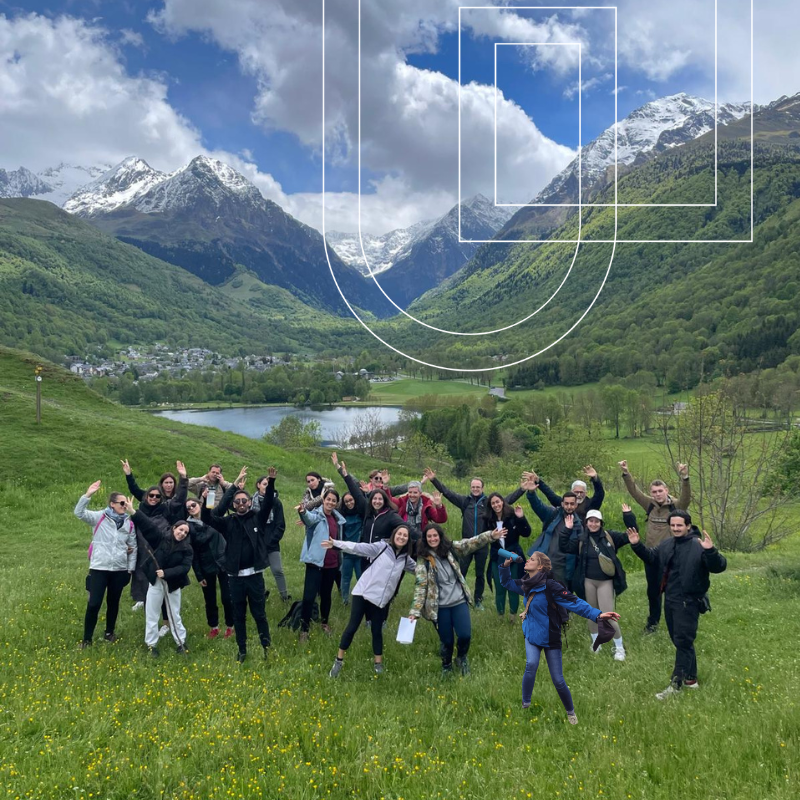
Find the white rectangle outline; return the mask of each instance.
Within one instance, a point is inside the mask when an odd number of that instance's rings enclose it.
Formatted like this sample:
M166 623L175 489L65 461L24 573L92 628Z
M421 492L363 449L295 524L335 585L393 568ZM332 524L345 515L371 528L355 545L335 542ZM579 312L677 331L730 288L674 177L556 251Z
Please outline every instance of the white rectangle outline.
M497 198L497 135L498 127L497 122L498 100L497 71L497 54L499 46L578 46L578 194L580 198L582 189L581 181L582 177L582 42L532 42L528 43L512 42L494 42L494 203L495 207L522 207L530 204L522 204L498 203Z
M459 119L458 142L458 227L459 243L494 244L535 243L570 243L579 244L602 243L606 244L627 243L645 244L656 243L668 243L727 244L752 243L754 239L754 122L753 118L754 96L754 0L750 0L750 140L751 147L750 160L751 184L750 213L750 239L690 239L668 240L593 239L497 240L469 240L461 238L461 98L461 12L463 8L479 10L508 9L508 6L459 7L458 13L459 25L459 45L458 49L459 65L459 98L458 109ZM590 7L586 6L566 7L538 7L516 7L524 9L576 9L613 8L615 12L615 54L617 51L617 6ZM616 160L618 143L615 126L615 202L617 198L618 165ZM615 57L614 77L616 90L618 65ZM717 28L717 4L715 0L715 32ZM717 159L717 138L715 129L715 164ZM617 95L615 91L615 121L617 114ZM616 202L606 207L620 207ZM715 96L717 85L717 78L715 69Z

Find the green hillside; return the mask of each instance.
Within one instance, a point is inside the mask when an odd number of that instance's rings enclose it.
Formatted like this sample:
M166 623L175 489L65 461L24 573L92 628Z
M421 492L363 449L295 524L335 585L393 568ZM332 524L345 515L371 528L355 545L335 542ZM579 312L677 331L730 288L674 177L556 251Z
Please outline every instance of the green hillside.
M290 520L281 549L290 589L297 598L303 582L299 556L302 529L294 525L290 505L301 495L303 471L313 467L329 475L326 453L287 453L239 436L151 418L104 401L63 370L46 364L42 425L34 424L32 380L35 357L0 348L0 601L5 615L0 649L0 769L3 798L169 798L284 797L469 799L487 794L525 799L535 772L536 791L551 798L646 797L655 800L768 797L789 800L800 778L796 753L800 744L797 705L800 681L786 623L800 594L795 540L784 541L779 551L755 556L733 555L728 572L712 581L713 613L703 618L698 643L701 690L663 705L652 694L666 684L674 652L664 631L647 638L640 635L646 601L641 571L629 575L629 589L618 602L629 660L619 665L607 652L591 655L583 623L571 626L563 661L580 722L568 725L544 666L540 670L530 711L518 708L524 657L519 628L490 612L473 613L472 676L441 683L437 637L431 625L423 622L410 648L393 642L398 618L409 606L413 581L405 579L390 614L385 641L386 673L378 679L371 672L369 636L360 630L337 683L326 676L347 617L335 593L330 640L315 625L307 646L276 624L285 609L274 590L266 605L274 642L268 664L258 659L255 640L248 663L236 666L234 641L206 640L202 597L195 580L183 593L183 617L189 632L190 655L183 661L165 644L157 663L143 649L143 617L131 612L126 592L117 629L120 642L77 651L86 599L83 583L90 530L72 516L72 506L91 480L102 477L105 490L124 486L118 458L127 456L143 481L151 480L180 456L194 475L219 459L229 477L244 461L255 474L272 461L279 467L278 487ZM362 472L368 462L349 456L348 463ZM447 526L454 535L460 523L456 512Z
M354 339L363 342L360 325L308 307L286 291L248 278L246 296L235 292L242 278L236 274L225 287L211 287L189 273L120 242L48 202L22 199L0 200L0 344L23 347L58 360L66 353L84 355L97 344L147 344L160 340L175 346L206 346L225 353L273 351L314 352L330 346L332 336L341 336L343 344Z

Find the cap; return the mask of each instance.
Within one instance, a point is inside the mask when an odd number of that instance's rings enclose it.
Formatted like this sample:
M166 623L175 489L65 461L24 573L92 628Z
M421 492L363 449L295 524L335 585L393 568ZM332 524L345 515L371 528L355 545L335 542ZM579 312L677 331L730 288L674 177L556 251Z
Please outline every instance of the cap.
M602 523L603 517L600 511L592 509L587 512L586 517L587 520L591 518L600 520Z

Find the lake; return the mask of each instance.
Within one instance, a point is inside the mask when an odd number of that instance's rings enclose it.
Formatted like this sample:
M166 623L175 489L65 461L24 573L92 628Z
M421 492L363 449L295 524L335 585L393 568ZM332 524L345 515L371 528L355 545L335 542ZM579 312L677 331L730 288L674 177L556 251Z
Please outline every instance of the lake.
M271 407L234 408L210 410L169 410L158 412L154 415L186 423L211 427L240 434L255 439L260 439L267 430L276 425L286 416L298 416L305 422L313 420L319 422L324 446L336 445L336 437L343 429L352 425L355 418L366 411L378 413L381 424L389 425L398 421L401 408L390 406L366 407L345 407L337 406L322 409L300 408L289 406L269 406Z

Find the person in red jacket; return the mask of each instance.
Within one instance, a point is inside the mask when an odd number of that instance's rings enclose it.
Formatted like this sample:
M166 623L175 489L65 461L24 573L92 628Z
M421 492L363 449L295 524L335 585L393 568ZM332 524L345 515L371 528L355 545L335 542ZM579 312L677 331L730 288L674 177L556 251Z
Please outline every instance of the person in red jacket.
M439 492L435 492L432 496L424 495L422 491L422 485L420 481L413 480L408 483L407 493L394 499L401 517L408 524L412 540L419 539L421 532L429 522L444 524L447 520L447 512L444 506Z

